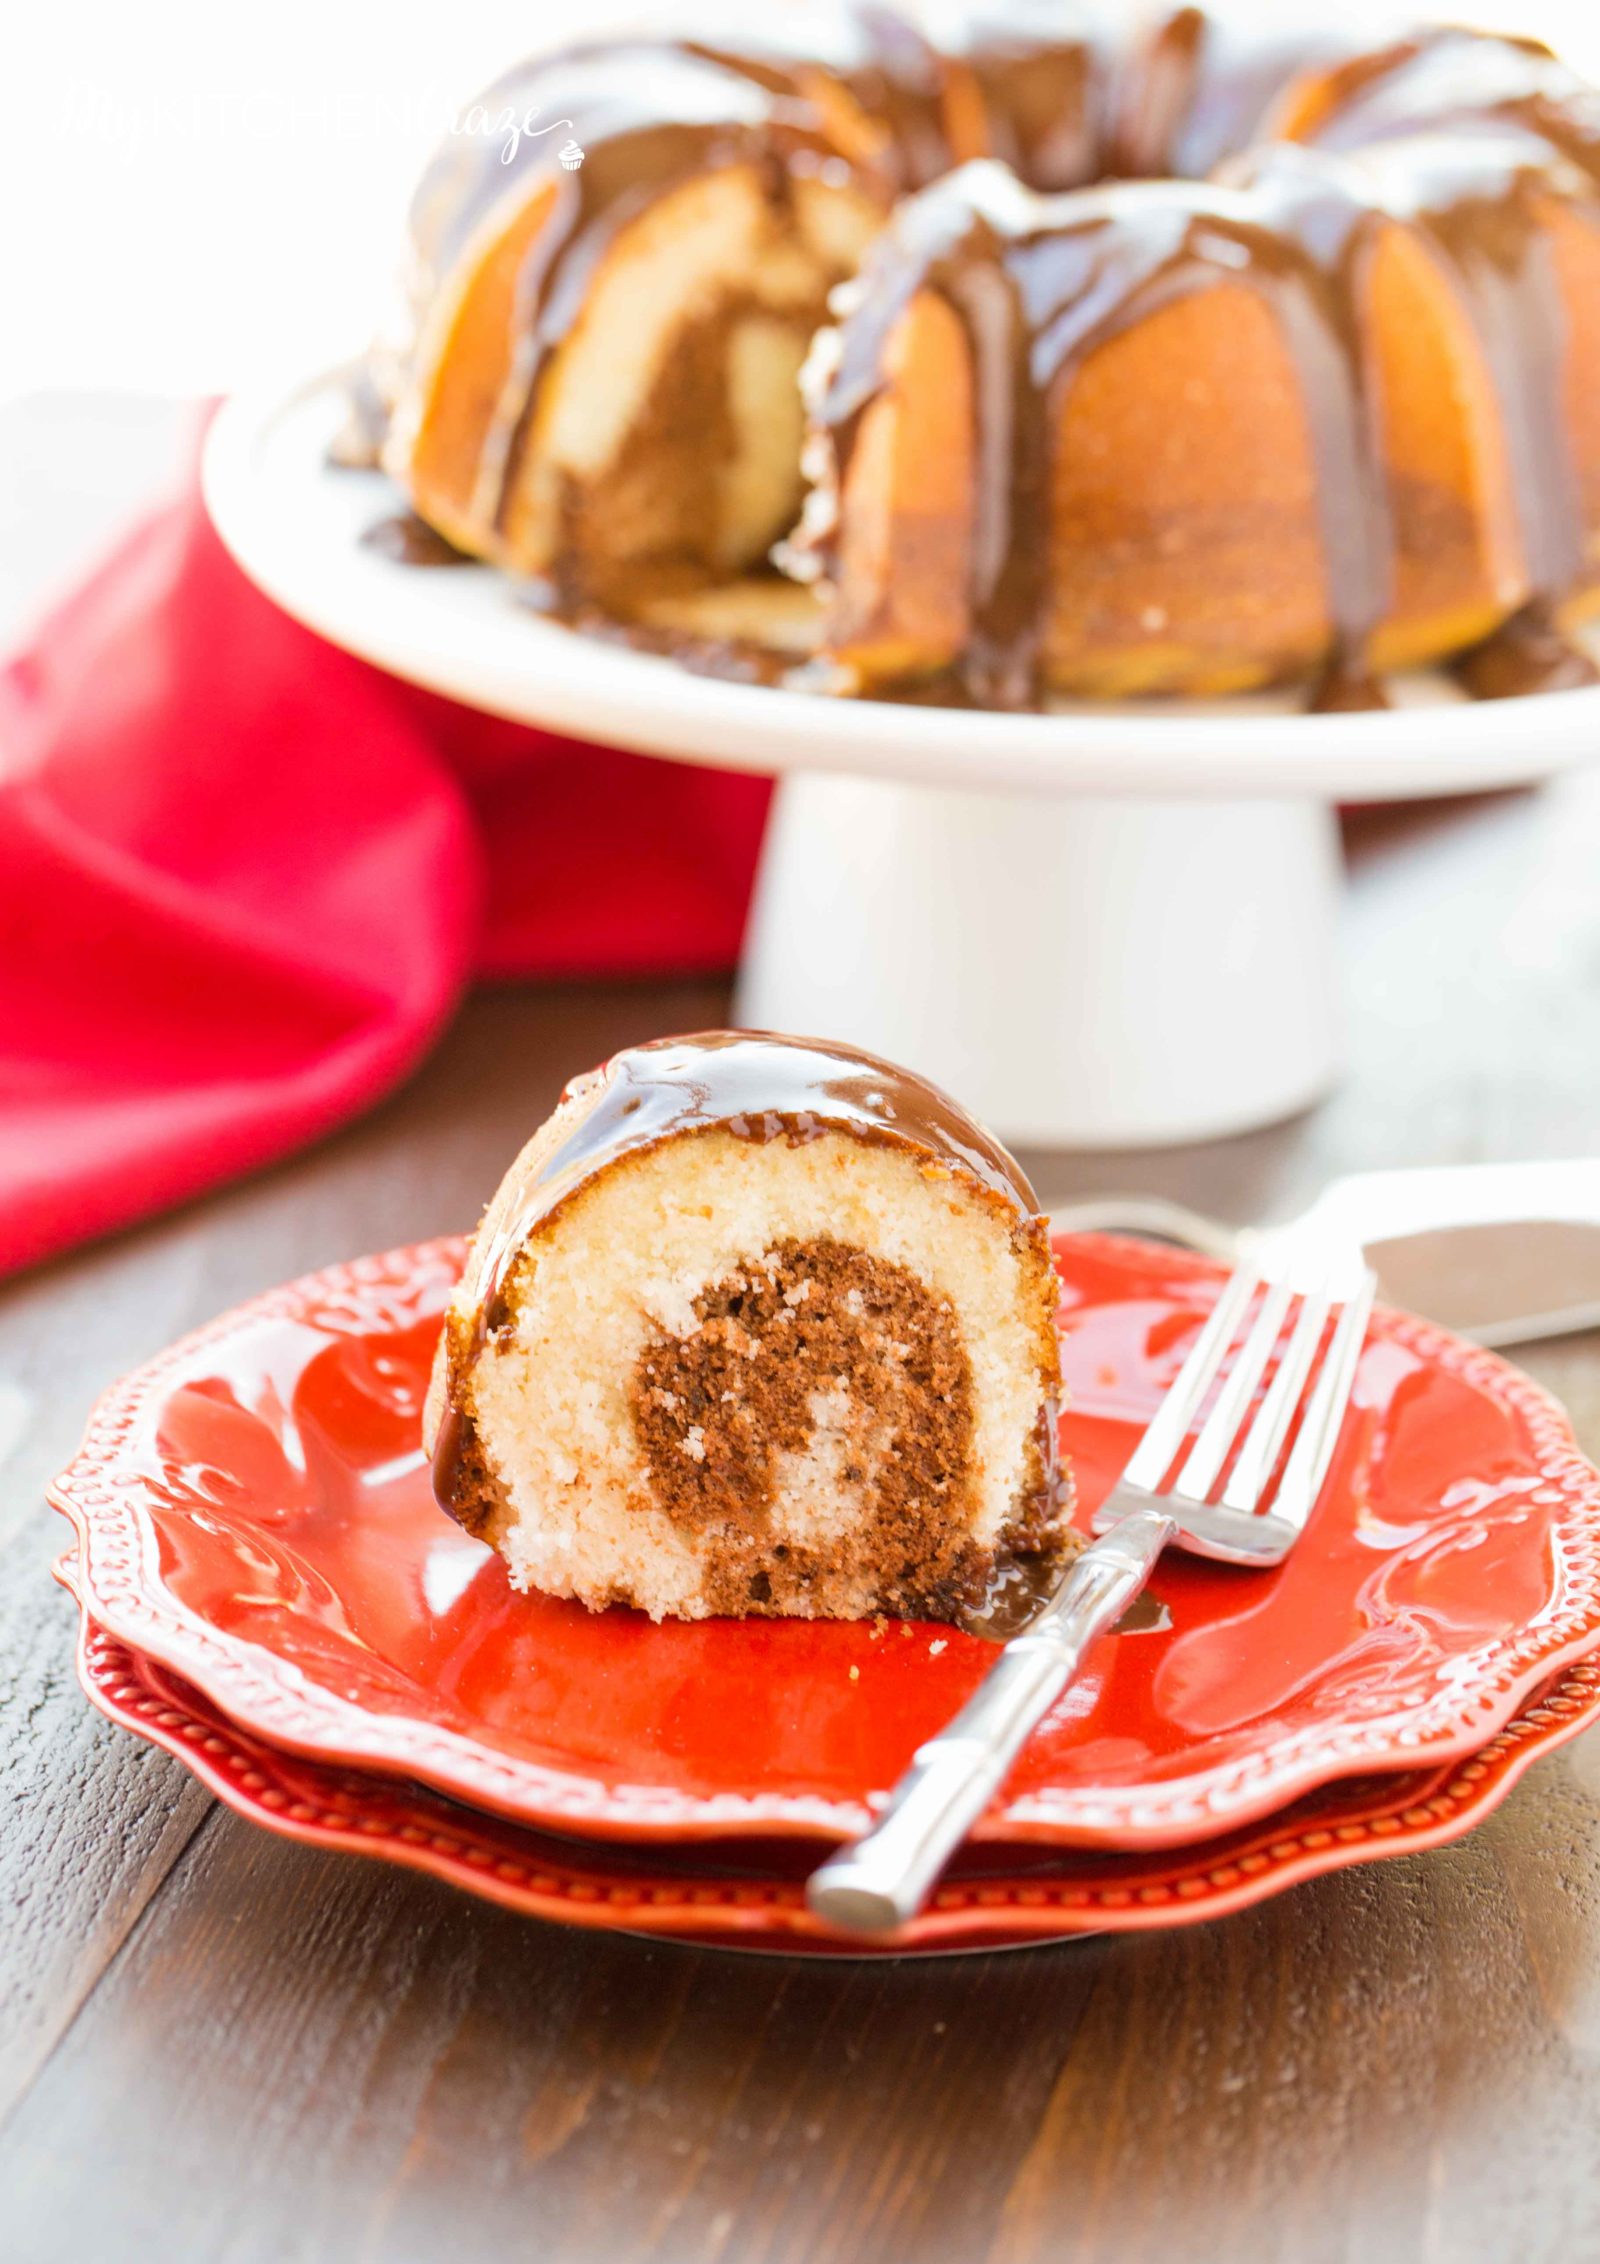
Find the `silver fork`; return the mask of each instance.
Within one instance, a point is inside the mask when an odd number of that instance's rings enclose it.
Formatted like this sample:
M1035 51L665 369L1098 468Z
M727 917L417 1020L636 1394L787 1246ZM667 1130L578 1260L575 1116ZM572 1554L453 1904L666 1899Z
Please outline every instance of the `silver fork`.
M1029 1626L1004 1645L984 1680L948 1726L918 1750L871 1828L818 1867L806 1889L811 1910L839 1930L865 1935L891 1934L919 1911L948 1860L997 1791L1030 1733L1081 1668L1090 1648L1136 1598L1168 1543L1230 1564L1265 1568L1280 1563L1301 1535L1323 1489L1352 1390L1375 1290L1374 1275L1352 1257L1338 1273L1302 1276L1262 1259L1252 1237L1116 1487L1093 1521L1097 1535ZM1220 1389L1174 1481L1164 1484L1208 1395L1221 1378ZM1273 1360L1297 1297L1300 1309L1274 1369ZM1298 1412L1301 1418L1277 1483L1272 1484ZM1245 1426L1251 1403L1272 1369L1259 1409Z

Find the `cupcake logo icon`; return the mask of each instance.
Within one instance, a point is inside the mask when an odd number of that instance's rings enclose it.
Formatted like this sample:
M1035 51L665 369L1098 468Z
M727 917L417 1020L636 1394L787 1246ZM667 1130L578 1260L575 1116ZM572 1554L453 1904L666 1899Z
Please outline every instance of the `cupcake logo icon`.
M576 172L583 164L586 152L571 134L574 122L569 115L546 121L538 104L519 111L511 104L496 108L479 101L456 115L452 128L455 133L480 136L499 142L498 160L508 167L516 162L523 144L565 131L569 138L556 152L557 160L565 170Z

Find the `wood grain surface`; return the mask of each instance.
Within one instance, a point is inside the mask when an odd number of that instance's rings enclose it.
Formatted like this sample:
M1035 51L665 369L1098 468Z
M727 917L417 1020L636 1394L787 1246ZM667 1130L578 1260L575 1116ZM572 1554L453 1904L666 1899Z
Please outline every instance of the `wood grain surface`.
M536 2258L554 2264L690 2263L1079 2264L1333 2264L1569 2264L1600 2255L1600 1731L1537 1766L1492 1821L1457 1847L1312 1883L1240 1917L1182 1932L956 1960L823 1966L590 1936L508 1916L422 1878L278 1843L217 1809L175 1763L104 1725L75 1691L72 1608L47 1577L64 1532L41 1498L104 1383L222 1305L320 1262L466 1224L569 1072L627 1040L718 1020L725 994L705 984L480 994L413 1083L356 1127L282 1168L4 1287L0 1303L0 2258L11 2264ZM1285 1128L1154 1158L1029 1156L1046 1200L1108 1189L1166 1192L1235 1218L1292 1212L1338 1169L1600 1150L1600 780L1546 790L1350 820L1349 1075L1325 1107ZM1567 1401L1588 1451L1600 1452L1600 1339L1535 1348L1524 1363ZM144 427L122 418L118 463Z

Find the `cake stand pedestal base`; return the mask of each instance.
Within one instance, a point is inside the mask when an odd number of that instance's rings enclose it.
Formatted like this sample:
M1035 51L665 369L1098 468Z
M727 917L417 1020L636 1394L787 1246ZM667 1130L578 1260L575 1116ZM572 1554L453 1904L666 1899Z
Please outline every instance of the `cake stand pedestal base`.
M944 1083L1001 1135L1017 1143L1081 1149L1156 1146L1235 1133L1289 1116L1323 1094L1337 1070L1337 916L1341 869L1334 813L1312 797L1229 801L1036 797L801 773L780 783L748 929L735 1013L741 1024L851 1041Z

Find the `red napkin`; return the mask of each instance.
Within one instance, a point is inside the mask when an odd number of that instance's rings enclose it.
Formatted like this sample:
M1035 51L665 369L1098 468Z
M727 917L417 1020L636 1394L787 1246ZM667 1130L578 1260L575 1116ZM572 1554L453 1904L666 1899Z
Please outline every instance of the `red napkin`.
M769 792L766 782L647 759L507 725L399 684L304 631L253 589L219 546L193 484L126 542L0 675L0 1271L10 1271L278 1157L370 1105L420 1058L472 974L560 977L722 970L735 960Z

